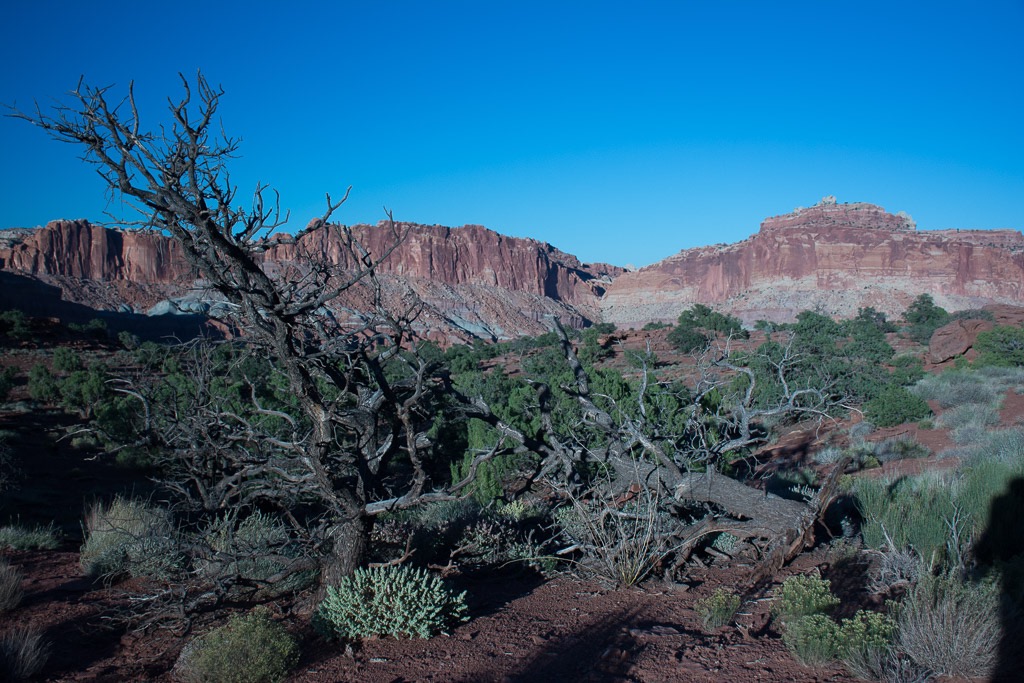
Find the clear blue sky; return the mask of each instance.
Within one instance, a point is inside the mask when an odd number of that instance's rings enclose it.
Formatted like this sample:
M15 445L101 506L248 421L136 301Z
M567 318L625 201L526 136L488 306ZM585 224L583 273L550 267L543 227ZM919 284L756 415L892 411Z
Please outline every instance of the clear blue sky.
M756 231L761 219L834 194L842 201L867 201L910 213L922 228L1024 228L1024 2L738 2L389 1L331 2L58 2L9 2L0 25L0 102L25 108L73 89L81 74L91 83L125 85L133 79L148 118L159 121L165 96L180 94L176 73L202 71L227 91L220 114L226 131L242 138L242 156L233 163L233 177L246 191L259 180L277 186L297 228L322 210L323 194L354 186L350 201L335 218L346 223L377 222L387 205L399 220L455 226L475 222L510 235L540 238L587 261L645 265L692 246L738 240ZM0 121L0 227L34 226L62 216L102 220L107 204L103 184L72 149L22 122L3 117Z

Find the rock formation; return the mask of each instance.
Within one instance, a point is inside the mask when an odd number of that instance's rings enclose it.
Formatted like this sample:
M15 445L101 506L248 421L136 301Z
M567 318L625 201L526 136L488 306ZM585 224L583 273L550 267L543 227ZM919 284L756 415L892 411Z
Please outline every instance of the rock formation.
M918 294L930 293L938 304L950 310L980 307L990 303L1024 304L1024 234L1010 230L962 230L918 231L909 216L887 213L880 207L864 203L842 204L826 201L813 207L766 219L757 234L739 243L690 249L645 268L618 276L602 300L602 319L623 326L639 326L652 321L674 322L680 312L698 302L732 313L750 324L759 319L781 322L791 321L800 310L815 309L838 317L854 316L859 307L870 306L897 317Z
M442 339L474 337L506 338L547 331L546 317L557 316L566 324L580 327L600 315L599 300L605 288L623 269L601 264L587 265L543 242L504 236L479 226L456 228L403 224L410 236L379 268L389 288L413 292L429 304L421 323ZM176 243L157 233L106 229L80 221L54 221L42 229L0 231L0 269L31 276L62 288L65 299L103 309L160 313L176 310L200 312L209 306L210 295L185 262ZM295 238L286 234L272 240L263 254L271 268L302 268L315 260L347 269L338 228L330 225L327 230L305 231ZM353 225L352 232L372 254L383 254L391 237L386 225Z
M457 228L405 224L410 236L379 267L383 280L396 296L416 295L428 305L417 324L440 341L477 337L499 339L547 331L551 315L574 327L600 320L635 328L650 322L674 322L680 312L698 302L738 316L749 324L759 319L789 322L801 310L814 309L839 317L855 315L859 307L871 306L895 318L918 294L927 293L948 310L1024 304L1024 235L1014 230L964 230L918 231L911 217L864 203L841 204L828 196L816 206L765 219L758 233L741 242L690 249L633 273L605 264L586 264L548 244L529 239L510 238L474 224ZM67 299L99 309L157 313L172 311L203 312L216 303L184 261L175 242L156 233L110 230L79 221L56 221L41 229L0 231L0 269L61 287ZM313 260L347 268L338 226L275 237L264 246L269 268L300 271ZM372 254L382 254L392 239L386 224L352 226L352 231Z

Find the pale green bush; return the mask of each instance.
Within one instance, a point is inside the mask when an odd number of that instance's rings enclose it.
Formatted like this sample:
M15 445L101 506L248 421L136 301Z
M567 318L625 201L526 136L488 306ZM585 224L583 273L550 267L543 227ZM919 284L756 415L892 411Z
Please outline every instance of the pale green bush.
M841 652L842 644L839 625L825 614L810 614L786 621L782 636L783 642L798 661L807 666L820 666L836 659Z
M53 525L29 527L17 524L0 527L0 548L9 547L18 550L41 549L53 550L59 546L59 535Z
M262 608L246 614L234 616L224 625L192 641L183 651L175 668L175 675L185 683L274 683L285 680L289 672L299 660L299 648L294 638Z
M126 573L135 576L167 577L181 565L182 558L177 549L176 536L169 511L139 501L118 496L109 505L97 504L90 508L85 519L85 541L81 550L81 565L87 574L94 577L113 576Z
M706 628L713 629L728 625L732 620L741 603L740 597L721 587L711 595L695 602L695 610L701 618Z
M996 586L988 583L965 583L953 574L926 576L910 591L898 608L898 647L919 665L939 675L970 678L987 676L995 666L1002 632L1000 621L999 598Z
M465 602L465 593L456 594L446 587L442 581L425 570L403 566L357 569L336 587L327 587L326 597L318 608L314 620L318 630L325 635L346 639L359 639L371 636L389 635L428 638L455 624L468 620L468 612Z
M840 602L838 598L830 592L831 582L816 576L806 575L801 575L787 578L775 593L772 611L775 616L784 622L801 617L828 612Z

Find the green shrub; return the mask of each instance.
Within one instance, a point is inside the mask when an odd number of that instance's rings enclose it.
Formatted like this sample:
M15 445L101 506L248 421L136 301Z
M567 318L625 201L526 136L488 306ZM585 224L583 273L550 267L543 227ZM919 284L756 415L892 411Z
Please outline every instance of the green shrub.
M33 676L42 670L50 655L50 646L38 632L27 626L16 626L5 634L0 640L0 680L9 681L23 680Z
M898 647L919 665L939 675L970 678L988 676L996 664L998 649L1002 635L998 591L994 585L987 583L965 583L952 573L938 576L926 576L909 592L898 608Z
M936 305L930 294L921 294L913 301L904 314L904 322L908 325L907 334L911 339L923 344L927 344L935 330L949 321L950 315L946 310Z
M683 353L691 353L703 351L710 345L711 341L707 335L697 330L686 327L675 327L667 336L667 341L673 345L676 349Z
M32 528L15 524L0 527L0 548L8 547L18 550L43 549L51 550L57 548L60 543L59 535L53 524L46 526L38 525Z
M54 350L52 362L53 369L59 372L68 373L83 370L84 366L82 362L82 358L80 353L68 347L59 347Z
M117 496L109 505L96 504L87 512L84 531L85 541L82 547L80 561L85 573L93 577L114 577L125 573L135 576L167 577L178 567L181 561L169 512L140 501Z
M299 551L294 545L287 525L278 518L257 510L237 523L234 518L227 516L214 520L201 535L216 553L217 559L201 563L199 569L209 577L228 575L237 577L248 584L264 581L285 570L292 561L299 556ZM315 579L315 572L295 572L280 584L265 587L262 591L265 597L269 594L277 595L301 590Z
M234 616L224 625L192 641L184 650L175 669L176 676L186 683L272 683L285 680L289 672L299 661L299 648L294 638L263 609L257 609L247 614Z
M30 369L28 380L28 389L30 397L35 400L45 403L54 403L60 400L60 384L47 367L41 364L37 364Z
M0 332L8 338L12 340L26 340L32 337L31 328L27 317L22 311L15 309L0 312Z
M982 365L1005 366L1024 366L1024 327L1018 326L997 326L990 330L984 331L978 334L974 347L978 353L977 364Z
M715 629L728 625L732 620L741 603L740 597L720 587L711 595L695 602L695 609L707 629Z
M16 370L11 367L4 367L0 372L0 402L6 401L15 384Z
M880 613L860 609L852 618L843 621L840 628L841 645L839 657L850 672L859 678L870 680L883 680L889 664L893 656L893 642L897 632L897 623L890 617Z
M775 616L784 622L801 617L827 612L840 603L839 599L830 592L831 581L819 577L808 575L800 575L787 578L776 592L772 611Z
M457 623L468 620L465 593L453 594L441 580L422 569L415 569L404 566L379 567L359 570L336 586L327 588L327 596L317 609L315 620L318 630L325 635L346 639L359 639L367 637L389 635L428 638Z
M19 605L23 597L23 592L21 588L21 583L23 576L19 570L11 565L4 559L0 557L0 614L13 609Z
M811 614L786 621L782 635L783 642L798 661L807 666L820 666L836 659L842 650L843 643L839 626L828 616L821 614Z
M931 411L926 402L899 384L890 384L884 388L874 397L864 404L864 411L865 417L877 426L882 428L894 426L908 422L915 422L930 415Z

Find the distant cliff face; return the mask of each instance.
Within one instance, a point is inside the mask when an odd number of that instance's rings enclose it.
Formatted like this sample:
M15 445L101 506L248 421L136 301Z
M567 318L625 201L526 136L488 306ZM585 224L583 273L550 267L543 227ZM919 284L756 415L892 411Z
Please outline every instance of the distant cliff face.
M1017 231L917 231L909 216L890 214L871 204L837 204L830 202L764 220L759 233L741 242L687 250L648 267L618 277L602 299L602 319L623 326L636 326L652 321L673 322L680 312L698 301L732 313L751 323L759 319L790 322L800 310L815 309L841 317L855 315L859 307L872 306L893 316L902 313L913 298L924 292L932 295L937 303L953 311L993 303L1024 304L1024 235Z
M445 342L472 337L505 338L547 331L551 315L574 327L601 320L630 328L654 321L674 322L680 312L698 302L737 315L750 324L759 319L790 321L802 310L815 309L840 317L855 315L859 307L870 306L897 317L918 294L930 293L938 304L952 311L994 304L1024 305L1024 234L1010 230L918 231L909 216L891 213L869 203L839 204L829 197L818 205L764 220L758 233L739 243L689 249L634 273L603 264L584 264L574 257L536 240L507 237L477 225L456 228L399 224L409 235L378 269L391 294L402 297L412 292L428 305L416 323L424 333ZM62 287L65 298L105 310L129 309L139 312L182 309L201 313L212 298L185 262L176 242L158 234L107 230L82 221L56 221L41 229L0 231L0 268ZM264 246L268 269L300 271L313 261L351 269L338 225L279 237ZM380 257L394 241L388 225L353 225L352 233L374 257Z
M423 321L435 332L459 338L468 336L505 337L541 333L548 329L547 317L558 316L568 325L580 326L600 315L599 300L605 288L623 270L607 265L589 266L547 244L532 240L506 237L476 225L457 228L403 224L397 227L409 230L407 239L382 263L379 270L393 289L409 288L430 305ZM202 282L184 261L177 243L159 234L105 229L80 221L56 221L38 230L0 231L0 268L35 277L61 287L67 300L113 310L125 304L136 311L146 311L169 299L189 299L202 290ZM350 269L340 228L331 225L327 229L276 238L263 255L270 268L304 267L314 260ZM351 230L373 256L383 255L394 239L389 228L383 224L376 226L356 225Z

